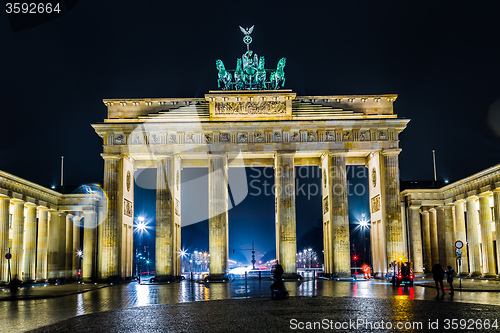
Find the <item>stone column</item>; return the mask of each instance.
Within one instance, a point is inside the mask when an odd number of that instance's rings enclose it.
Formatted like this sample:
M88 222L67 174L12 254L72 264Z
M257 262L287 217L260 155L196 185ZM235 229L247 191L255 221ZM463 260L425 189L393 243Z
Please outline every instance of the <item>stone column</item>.
M10 198L5 196L0 196L0 249L2 256L9 252L9 228ZM9 281L8 270L8 261L0 256L0 281L5 283Z
M444 210L444 206L440 206L436 208L437 222L437 229L438 249L438 253L439 261L438 261L445 270L446 268L446 256L445 233Z
M30 282L35 281L36 277L35 273L36 261L36 233L37 223L36 218L37 208L35 204L30 203L26 203L26 211L25 232L24 257L24 282Z
M431 251L432 265L439 263L438 241L438 238L437 233L438 235L437 226L437 212L435 208L431 208L430 210L429 208L430 228L430 235ZM432 267L429 269L432 270Z
M467 239L466 235L465 216L465 210L464 208L465 204L465 200L458 200L454 203L455 205L455 209L456 231L456 240L462 241L464 245L462 248L461 272L462 275L466 275L469 273L468 264L468 254L466 241Z
M382 174L384 175L383 192L385 205L386 225L386 243L388 262L392 262L399 259L401 257L405 257L404 250L404 240L402 220L401 216L400 199L399 172L398 155L400 151L395 149L393 150L386 150L382 151L384 169Z
M467 217L467 240L468 244L469 258L470 268L469 269L471 276L477 276L481 275L481 267L479 245L479 236L478 232L479 216L477 208L477 196L471 196L466 199Z
M432 258L431 245L430 226L429 211L426 210L421 213L422 219L423 246L424 251L424 255L425 273L431 273L432 269Z
M496 189L493 191L494 201L494 217L495 221L496 239L496 248L497 264L500 265L500 189ZM498 273L500 274L500 267Z
M456 249L454 244L456 240L455 229L455 220L454 205L446 205L444 208L444 229L445 227L444 238L445 249L446 261L444 266L443 264L443 269L450 265L457 272L456 257Z
M66 213L60 212L58 218L59 220L58 225L59 229L58 250L58 277L63 279L66 278L66 240L67 236L66 232L67 228L67 222Z
M78 271L80 267L80 258L77 252L81 250L80 241L80 229L82 216L81 218L81 212L73 217L73 237L72 252L73 254L72 259L71 276L74 280L78 278Z
M58 254L59 248L59 212L54 210L49 210L49 217L50 217L48 225L48 254L47 258L48 266L48 271L47 278L53 280L58 279L58 262L59 258Z
M491 192L481 193L479 197L480 209L481 242L482 250L483 274L484 277L496 277L495 262L495 258L492 235L492 217L490 205Z
M119 177L118 162L119 156L112 154L102 154L104 161L104 191L107 197L107 215L102 223L98 225L99 238L99 242L98 246L99 250L99 278L104 280L107 279L117 279L119 276L119 255L120 249L119 247L120 237L119 200Z
M17 274L17 278L21 280L23 279L22 273L23 269L23 252L24 230L24 202L17 199L13 199L14 203L14 211L12 223L13 233L12 241L12 245L11 274L13 279Z
M45 207L38 207L38 216L39 214L38 223L38 232L37 255L37 281L44 282L48 277L47 272L47 268L48 260L47 262L48 246L48 209Z
M95 279L97 275L96 268L96 242L97 220L97 215L95 210L91 209L87 209L83 211L84 217L84 231L83 247L82 270L82 279L87 281Z
M158 159L157 170L156 208L156 279L159 281L166 281L173 280L174 260L175 251L173 247L174 229L174 204L173 195L174 177L173 156Z
M225 154L211 154L209 157L209 168L208 172L209 190L209 249L210 256L209 261L210 280L223 280L226 278L228 266L228 173L228 162Z
M347 193L348 189L347 183L346 160L346 153L332 153L329 157L331 160L331 166L329 174L331 187L330 193L332 198L331 205L332 218L331 229L331 237L333 245L332 256L333 254L333 274L338 277L349 277L351 273L350 242Z
M73 257L77 255L73 251L73 220L74 216L71 214L67 214L66 217L66 236L65 234L66 242L65 251L66 255L65 260L65 275L66 279L71 279L72 275Z
M424 273L423 266L422 246L421 231L420 210L420 206L410 206L410 218L410 241L413 266L415 275Z

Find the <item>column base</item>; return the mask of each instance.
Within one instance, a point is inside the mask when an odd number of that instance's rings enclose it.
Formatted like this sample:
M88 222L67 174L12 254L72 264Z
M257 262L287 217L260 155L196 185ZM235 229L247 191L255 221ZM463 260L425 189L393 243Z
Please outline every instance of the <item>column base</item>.
M209 274L208 276L204 278L204 281L207 282L228 282L229 280L227 274Z
M496 278L497 276L496 274L492 273L488 273L484 274L480 277L485 278Z
M151 282L162 283L169 283L178 281L182 280L182 276L174 276L170 275L158 276L158 275L150 279Z
M468 275L471 277L481 277L482 273L481 275L481 272L472 272Z
M296 273L285 273L282 275L282 279L285 280L302 280L302 276Z
M340 273L332 273L331 279L351 279L353 278L353 274L342 272Z

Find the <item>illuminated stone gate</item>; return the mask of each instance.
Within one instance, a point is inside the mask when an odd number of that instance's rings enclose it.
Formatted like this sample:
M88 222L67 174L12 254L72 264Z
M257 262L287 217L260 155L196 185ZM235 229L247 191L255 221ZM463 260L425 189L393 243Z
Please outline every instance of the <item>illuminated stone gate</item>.
M298 96L290 90L241 90L236 91L212 91L201 98L104 99L109 113L104 123L92 125L103 141L104 175L104 190L108 197L108 215L99 227L99 271L101 278L127 277L132 274L130 269L125 270L132 255L130 232L133 226L134 190L133 173L139 168L157 168L156 247L156 272L158 280L171 280L180 276L181 192L180 170L191 167L206 167L209 171L209 188L200 190L209 191L209 223L210 279L224 278L228 268L228 187L234 192L228 181L228 168L249 166L273 167L275 171L276 197L275 211L277 257L288 276L296 276L295 166L318 166L322 169L323 231L326 275L349 276L351 271L346 165L364 165L368 167L371 221L371 247L374 273L387 273L388 263L404 255L404 241L399 188L399 134L410 120L400 119L393 112L393 105L396 95Z

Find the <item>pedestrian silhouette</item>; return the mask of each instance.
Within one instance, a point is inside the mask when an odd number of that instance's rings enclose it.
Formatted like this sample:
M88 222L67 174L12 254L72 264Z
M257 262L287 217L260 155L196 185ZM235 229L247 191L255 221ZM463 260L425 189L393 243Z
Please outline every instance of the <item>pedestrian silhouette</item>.
M439 264L435 264L432 269L433 278L435 282L437 293L439 296L439 284L440 286L444 296L445 291L444 290L443 280L445 272L441 265L438 263Z
M448 270L446 271L447 279L448 284L449 282L450 288L450 295L454 295L453 280L453 278L455 274L455 272L451 266L447 266Z
M18 275L15 275L13 279L12 278L8 285L10 290L11 298L15 298L17 294L19 288L21 284L21 282L18 278Z

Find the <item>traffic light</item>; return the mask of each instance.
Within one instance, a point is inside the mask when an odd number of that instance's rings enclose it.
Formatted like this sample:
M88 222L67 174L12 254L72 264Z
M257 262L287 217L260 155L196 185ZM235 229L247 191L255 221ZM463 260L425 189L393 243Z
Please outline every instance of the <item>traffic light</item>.
M356 260L354 261L358 260L358 256L356 255L354 255L353 258L353 260Z

